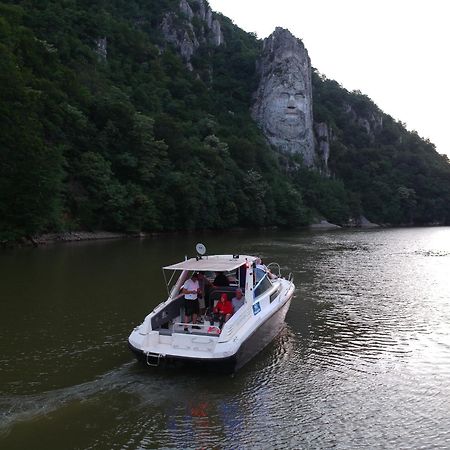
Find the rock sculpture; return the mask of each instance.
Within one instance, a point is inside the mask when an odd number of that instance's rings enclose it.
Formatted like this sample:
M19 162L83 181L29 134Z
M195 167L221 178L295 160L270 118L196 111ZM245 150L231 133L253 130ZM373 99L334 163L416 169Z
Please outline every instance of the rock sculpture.
M287 30L277 27L273 34L264 41L262 56L259 65L260 84L255 94L255 102L252 108L252 116L258 122L269 142L280 150L302 155L305 164L309 167L315 167L322 166L319 155L315 151L313 125L312 102L311 69L310 59L302 42L296 38Z

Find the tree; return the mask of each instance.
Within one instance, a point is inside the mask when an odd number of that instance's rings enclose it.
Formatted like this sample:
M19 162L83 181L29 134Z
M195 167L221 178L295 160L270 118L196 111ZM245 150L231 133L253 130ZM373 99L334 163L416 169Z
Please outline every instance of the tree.
M27 73L11 50L6 46L0 43L0 239L13 239L17 237L41 232L48 228L57 226L61 208L60 196L62 188L62 155L60 146L45 142L44 130L39 117L39 103L41 99L41 93L31 88L27 80ZM0 18L0 34L7 35L11 46L23 37L12 35L4 20Z

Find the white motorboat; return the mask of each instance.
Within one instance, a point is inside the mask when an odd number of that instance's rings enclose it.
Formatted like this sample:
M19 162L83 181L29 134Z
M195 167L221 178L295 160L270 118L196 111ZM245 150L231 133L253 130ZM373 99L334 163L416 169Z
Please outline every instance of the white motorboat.
M266 346L280 332L295 289L291 274L286 278L281 276L279 264L274 263L264 266L257 257L245 255L205 255L204 245L197 245L198 256L163 268L168 294L167 300L161 303L145 318L144 322L133 330L128 339L129 346L139 360L149 366L172 363L186 363L228 373L236 371ZM184 307L185 301L182 291L183 284L194 273L202 273L209 289L205 296L207 298L206 311L200 318L200 323L185 323ZM222 294L226 294L230 300L239 286L244 296L244 304L223 324L213 317L211 309L215 306ZM225 273L230 283L228 287L220 287L212 285L214 273ZM171 272L171 276L166 278L166 272Z

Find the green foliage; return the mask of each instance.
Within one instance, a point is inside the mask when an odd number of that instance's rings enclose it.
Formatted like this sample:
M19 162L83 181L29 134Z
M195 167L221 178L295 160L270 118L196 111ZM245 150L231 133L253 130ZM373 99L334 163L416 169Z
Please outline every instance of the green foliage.
M295 184L301 189L305 203L311 206L315 215L324 216L329 220L334 223L343 225L347 223L350 217L357 217L361 214L361 210L359 200L357 196L346 190L344 183L341 181L328 178L322 176L318 173L304 168L300 168L296 172Z
M0 240L14 238L45 230L49 226L57 226L60 213L60 201L63 159L60 145L47 140L48 135L46 125L42 120L42 104L49 107L49 115L53 113L51 100L52 86L42 78L43 66L47 66L45 70L51 70L52 60L43 44L35 39L29 31L21 26L22 12L19 8L0 5L2 18L0 18L0 34L2 42L0 44ZM33 56L23 63L25 49Z
M347 202L341 195L340 204L350 206L350 214L356 214L354 198L360 201L359 211L373 221L378 223L403 224L450 223L450 164L446 157L438 154L433 144L423 139L415 132L408 132L403 124L382 113L370 99L359 92L348 92L337 83L313 72L314 110L316 120L327 122L332 127L335 138L332 144L329 164L334 176L343 180L348 199ZM360 119L369 121L371 128L370 132L361 125ZM376 125L376 117L381 118L382 125ZM329 218L333 216L322 209L322 213ZM312 188L313 193L318 193L317 188Z

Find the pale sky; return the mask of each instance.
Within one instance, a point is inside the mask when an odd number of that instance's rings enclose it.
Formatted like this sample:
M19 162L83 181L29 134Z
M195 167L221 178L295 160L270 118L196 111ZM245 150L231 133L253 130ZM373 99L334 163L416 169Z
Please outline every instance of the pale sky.
M348 90L359 90L370 97L384 112L405 123L409 130L414 130L435 144L438 152L450 155L450 128L448 123L450 99L450 1L444 0L209 0L212 9L225 15L245 31L257 33L259 38L265 38L278 26L288 29L305 44L314 67L329 78L335 80Z

